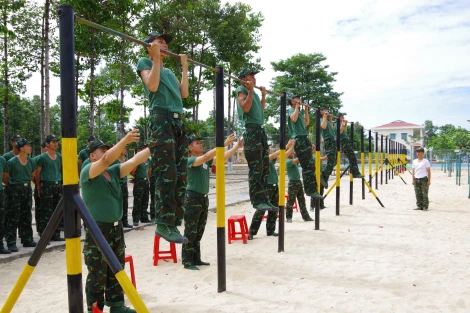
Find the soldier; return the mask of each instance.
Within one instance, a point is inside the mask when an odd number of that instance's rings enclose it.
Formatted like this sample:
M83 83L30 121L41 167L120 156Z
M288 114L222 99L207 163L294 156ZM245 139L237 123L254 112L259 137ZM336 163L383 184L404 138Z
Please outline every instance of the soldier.
M88 159L89 155L88 147L95 139L96 138L92 135L90 136L89 137L87 142L88 146L83 149L79 151L78 158L78 165L79 175L81 170L81 169L83 166L83 162Z
M183 243L182 250L182 262L185 269L194 270L199 270L198 266L211 265L201 260L200 244L205 228L207 220L209 200L208 201L209 185L209 176L216 152L215 148L203 155L203 148L199 137L192 135L188 137L188 142L190 154L188 161L188 182L184 205L184 220L185 224L184 235L188 239L188 243ZM240 137L237 144L232 148L224 153L225 160L231 157L237 150L244 145ZM226 147L236 140L235 135L229 135L224 144Z
M347 157L349 161L351 174L353 175L353 178L362 178L364 177L361 173L358 167L357 160L356 156L353 149L349 138L347 132L347 126L348 122L344 118L345 113L340 113L338 114L340 126L340 138L341 150Z
M122 207L122 195L120 185L120 179L128 174L139 164L147 160L150 154L149 150L145 149L126 162L111 165L120 155L127 144L140 141L138 130L132 130L111 149L100 140L95 139L89 147L89 156L91 163L83 167L80 177L83 199L90 212L121 265L124 269L125 248L123 230L121 220L123 212ZM92 305L97 301L99 310L103 310L104 305L110 306L110 313L133 313L137 311L124 306L124 297L122 288L109 267L104 256L87 228L83 252L88 271L85 290L88 312L92 312Z
M315 144L312 144L312 153L314 161L315 162L316 157L315 152L316 154L316 148ZM324 199L322 196L322 199L320 201L320 209L322 210L326 208L326 207L324 204ZM310 204L310 211L314 212L315 206L315 201L311 201ZM320 195L324 196L323 195L324 193L324 189L323 185L320 184ZM319 158L321 162L328 159L328 156L324 156ZM323 166L321 164L321 170L323 170Z
M35 178L38 189L38 195L42 203L40 218L40 229L39 233L43 233L62 196L62 157L59 153L55 153L58 147L58 139L55 135L51 134L45 138L46 146L48 150L37 158L37 168ZM53 241L64 241L65 239L60 236L60 229L56 229L51 239Z
M168 43L172 40L172 36L168 34L162 34L152 31L144 41L152 45L146 49L150 58L143 57L139 59L136 70L138 75L143 81L144 91L148 99L150 116L149 117L150 148L152 149L153 160L152 169L157 177L155 181L157 201L156 216L156 234L169 242L182 243L188 241L180 233L177 227L182 224L183 216L183 203L187 180L187 160L188 152L187 137L181 117L183 110L182 98L188 97L188 67L186 55L180 53L180 60L182 67L182 78L180 84L173 72L167 68L163 67L163 60L167 55L159 50L161 49L168 50Z
M250 200L254 208L261 211L270 210L278 211L280 209L275 205L270 203L267 188L267 181L269 173L269 162L267 138L264 128L264 118L265 98L266 92L264 87L260 87L261 91L261 100L254 90L256 83L255 75L260 72L245 68L240 71L239 77L243 82L236 90L237 111L240 122L245 129L243 136L244 140L244 152L249 168L249 186Z
M269 175L267 179L267 186L269 201L272 204L276 203L277 206L279 202L278 175L275 166L275 162L278 157L280 153L280 150L276 151L276 152L269 154ZM249 229L250 235L249 239L252 240L255 235L257 235L259 229L264 215L264 211L258 210L254 213ZM278 236L278 233L275 232L278 211L270 210L267 217L266 226L267 236ZM295 145L295 140L291 139L286 146L290 154L293 150L293 146Z
M23 243L23 247L35 247L36 243L33 239L31 206L32 204L32 192L30 183L34 176L34 172L36 169L36 164L33 159L28 157L31 153L32 149L30 144L26 139L22 138L16 142L16 147L19 151L18 156L11 159L7 162L3 174L3 183L10 187L10 192L9 196L10 204L6 212L7 217L6 238L8 249L12 252L18 252L16 245L17 228L19 231L19 235Z
M305 189L305 193L309 196L316 198L322 198L318 193L318 189L315 174L316 170L314 161L311 150L311 143L308 137L307 127L310 123L309 114L309 107L306 103L304 106L304 113L301 109L300 95L296 95L291 100L291 106L288 111L289 118L288 119L288 128L291 138L295 139L295 152L302 168L302 173Z
M307 210L306 205L304 194L304 190L299 171L298 167L300 162L298 158L294 158L294 154L287 151L286 154L288 158L286 162L286 171L288 175L289 180L288 187L288 200L286 206L286 223L292 223L293 211L292 207L296 200L297 199L301 214L304 221L308 222L313 220L310 216Z
M36 182L36 181L37 169L34 175L35 176L34 181L35 183L33 195L34 201L35 207L34 205L35 216L36 226L36 230L41 237L41 233L42 234L40 225L41 215L40 202L40 198L38 194L38 186ZM41 145L41 153L40 155L34 156L34 160L36 163L41 154L47 152L47 148L45 140Z
M120 179L120 183L121 189L123 196L123 215L121 220L124 228L133 228L133 226L129 224L128 219L128 182L127 175L126 175ZM125 146L118 159L118 161L122 164L126 162L127 160L127 149Z
M149 175L150 177L149 161L148 160L138 165L135 169L133 169L130 174L134 177L133 200L133 209L132 214L133 222L133 226L139 226L139 220L143 223L149 223L147 208L148 208L149 196ZM140 146L136 149L137 153L148 147L144 145Z
M336 165L336 161L337 153L335 136L336 138L336 133L333 127L332 118L329 114L327 109L320 109L322 115L320 128L322 137L323 137L324 141L325 152L328 158L327 165L323 168L321 176L322 181L321 181L324 188L328 188L328 180L333 170ZM329 120L327 119L329 115Z
M0 254L9 254L12 252L10 251L4 247L3 243L3 239L5 235L5 217L4 196L4 188L2 183L0 183ZM6 159L5 161L4 157L0 156L0 172L3 173L6 163Z
M12 150L3 155L3 156L7 162L12 158L18 155L19 153L19 151L17 147L16 146L16 142L23 137L20 136L22 135L17 134L13 136L12 136L10 140L10 143L12 147Z

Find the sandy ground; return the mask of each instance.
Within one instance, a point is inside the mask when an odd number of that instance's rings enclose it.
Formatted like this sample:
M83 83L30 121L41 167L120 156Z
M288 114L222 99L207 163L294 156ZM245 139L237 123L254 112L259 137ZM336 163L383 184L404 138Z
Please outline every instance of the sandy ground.
M408 186L396 177L386 185L379 185L378 196L386 208L382 208L371 194L366 191L366 199L362 201L359 180L355 180L354 205L349 205L349 177L342 178L341 215L335 216L335 191L326 198L327 209L321 211L320 231L314 231L314 222L304 222L299 213L294 212L294 223L286 224L285 253L278 253L277 237L266 237L264 222L256 238L247 244L238 241L226 246L227 274L227 292L217 293L216 227L215 214L211 213L202 242L202 259L213 264L198 271L185 270L180 262L181 246L177 246L178 264L161 260L156 268L152 264L152 255L154 226L126 233L127 253L132 255L134 259L138 292L151 312L430 312L470 312L470 240L470 201L468 197L467 172L463 171L464 186L456 186L454 177L450 177L438 170L434 170L430 194L430 212L414 211L415 203L410 173L402 174ZM65 252L57 250L44 255L12 312L68 312ZM0 305L5 301L28 258L22 258L0 265ZM249 224L253 211L249 203L226 207L226 215L245 214ZM86 268L83 263L83 281L86 277Z

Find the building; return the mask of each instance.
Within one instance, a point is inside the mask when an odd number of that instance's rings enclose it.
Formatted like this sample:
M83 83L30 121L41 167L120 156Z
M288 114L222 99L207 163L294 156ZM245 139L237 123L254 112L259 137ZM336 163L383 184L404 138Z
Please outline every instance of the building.
M410 160L416 156L415 149L420 146L424 146L425 126L409 123L401 120L397 120L390 123L379 126L374 127L371 129L374 133L377 132L379 136L379 152L380 150L380 135L387 136L391 139L406 146L407 150L407 159Z

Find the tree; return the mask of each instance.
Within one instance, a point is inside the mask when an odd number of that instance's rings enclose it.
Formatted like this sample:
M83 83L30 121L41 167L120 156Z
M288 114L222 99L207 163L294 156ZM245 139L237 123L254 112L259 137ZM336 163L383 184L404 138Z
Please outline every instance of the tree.
M341 106L341 102L340 97L342 93L334 92L333 87L337 73L328 71L329 66L322 63L327 59L320 53L313 54L297 54L287 59L276 62L271 62L274 71L283 73L271 80L271 90L287 93L288 98L296 95L300 95L303 101L308 103L311 108L326 107L335 115ZM280 110L279 97L271 94L267 96L267 105L265 111L265 118L274 117L277 123L279 120ZM312 132L315 128L315 119L311 119L310 131Z
M424 144L426 147L429 146L432 141L437 134L438 128L439 127L434 126L432 121L430 120L425 120L424 124L425 128L425 133Z

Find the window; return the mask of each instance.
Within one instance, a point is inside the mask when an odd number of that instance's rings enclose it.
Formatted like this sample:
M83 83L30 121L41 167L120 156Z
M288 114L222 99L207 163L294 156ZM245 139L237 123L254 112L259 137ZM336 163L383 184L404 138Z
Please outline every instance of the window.
M395 133L391 133L390 135L390 139L395 140L396 138L396 134Z
M403 140L407 140L407 133L401 133L401 139Z

